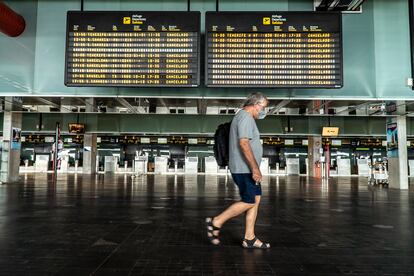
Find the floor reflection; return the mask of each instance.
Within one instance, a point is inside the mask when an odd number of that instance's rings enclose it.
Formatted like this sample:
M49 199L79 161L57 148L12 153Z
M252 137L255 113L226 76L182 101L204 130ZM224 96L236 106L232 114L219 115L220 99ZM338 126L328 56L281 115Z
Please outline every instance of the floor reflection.
M272 243L273 249L264 251L243 250L240 245L243 234L244 217L240 217L229 222L223 229L221 235L223 246L215 248L207 243L203 219L222 210L240 197L231 177L223 175L149 175L133 177L126 175L93 175L59 174L55 182L52 175L42 174L23 174L19 183L0 186L0 275L87 275L96 270L98 275L114 274L119 275L240 275L304 275L321 274L328 275L361 273L367 275L397 274L408 275L414 273L414 247L412 210L414 201L413 191L401 191L367 186L367 178L334 178L324 180L295 176L266 176L262 184L263 197L255 234Z

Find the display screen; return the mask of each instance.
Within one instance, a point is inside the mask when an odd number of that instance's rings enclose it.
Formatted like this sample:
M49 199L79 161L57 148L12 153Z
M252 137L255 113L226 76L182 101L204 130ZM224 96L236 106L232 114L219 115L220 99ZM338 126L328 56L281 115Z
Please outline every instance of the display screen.
M67 15L67 32L66 55L65 86L105 86L128 87L194 87L199 85L200 21L200 12L91 12L69 11Z
M325 13L319 12L206 12L206 66L205 82L208 87L258 87L281 88L341 88L343 84L342 31L341 14L334 12Z

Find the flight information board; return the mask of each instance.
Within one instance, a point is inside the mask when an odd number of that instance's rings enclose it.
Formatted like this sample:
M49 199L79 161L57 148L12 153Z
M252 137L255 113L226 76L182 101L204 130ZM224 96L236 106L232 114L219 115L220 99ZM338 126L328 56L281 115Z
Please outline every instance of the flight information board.
M200 51L200 12L93 12L69 11L67 15L67 32L66 53L65 86L105 86L128 87L194 87L199 85L200 75L199 65Z
M325 13L319 12L206 12L206 51L205 84L209 87L258 87L281 88L341 88L343 84L342 26L341 14L334 12Z

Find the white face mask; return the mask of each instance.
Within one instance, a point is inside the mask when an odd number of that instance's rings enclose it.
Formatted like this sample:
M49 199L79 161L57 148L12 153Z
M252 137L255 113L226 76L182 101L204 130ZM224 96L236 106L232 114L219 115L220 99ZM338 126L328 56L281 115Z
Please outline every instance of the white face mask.
M267 114L264 109L262 110L258 113L258 119L264 119L267 115Z
M265 107L260 104L258 105L262 108L261 109L258 113L258 119L263 119L265 118L267 114L265 110Z

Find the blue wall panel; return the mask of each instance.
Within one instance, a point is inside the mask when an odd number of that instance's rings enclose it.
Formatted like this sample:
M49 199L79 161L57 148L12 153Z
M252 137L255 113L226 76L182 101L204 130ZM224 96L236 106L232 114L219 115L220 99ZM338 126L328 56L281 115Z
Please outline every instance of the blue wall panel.
M5 92L11 95L19 93L30 93L33 87L34 75L34 63L36 39L36 26L37 20L36 16L37 6L37 2L24 0L22 1L5 1L6 4L15 11L23 16L26 21L26 28L23 34L16 38L8 37L1 33L0 34L0 94Z
M22 1L7 1L11 6L23 14L28 22L28 28L22 37L15 39L0 36L0 95L111 96L197 97L214 98L220 97L241 98L255 89L226 89L198 87L189 89L169 88L69 88L64 86L64 58L65 48L66 14L67 10L79 10L80 0L53 1L49 0L24 0ZM407 0L377 0L364 3L362 14L343 14L344 70L345 83L342 89L323 90L313 89L261 89L272 98L323 99L380 99L414 99L414 94L410 88L404 85L406 78L410 76L409 26ZM144 0L140 1L126 0L85 0L85 10L187 10L187 0ZM312 10L312 0L283 0L277 1L269 0L243 1L221 0L220 9L224 11L229 10L277 10L281 11L292 10ZM204 24L204 12L215 10L215 0L192 0L190 9L202 11L202 27ZM12 53L6 49L15 49Z
M374 1L374 15L375 51L376 87L377 97L393 99L397 97L408 97L413 98L414 92L406 87L406 79L411 76L410 51L410 41L408 11L408 1L399 1L378 0Z
M287 11L289 8L288 4L289 0L284 0L276 1L272 0L250 1L240 1L224 0L220 0L220 11L262 11Z

